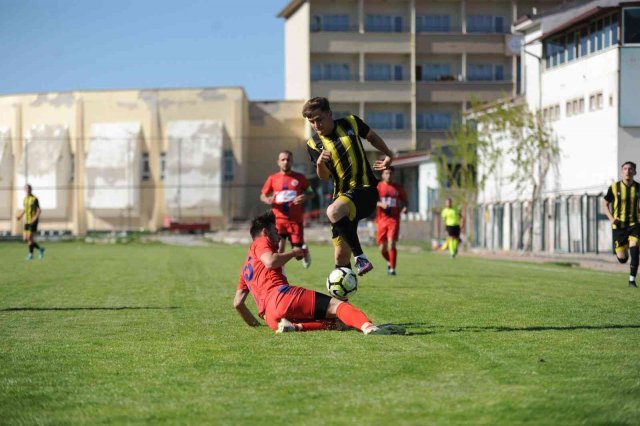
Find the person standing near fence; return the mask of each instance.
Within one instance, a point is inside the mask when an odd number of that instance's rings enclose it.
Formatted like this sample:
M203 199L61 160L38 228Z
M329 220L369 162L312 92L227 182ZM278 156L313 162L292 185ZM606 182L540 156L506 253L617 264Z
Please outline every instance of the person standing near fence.
M444 244L442 249L448 246L451 258L455 258L457 256L461 230L464 226L464 218L459 208L453 207L451 198L447 198L445 202L445 207L441 213L442 220L446 228L448 237Z
M29 252L26 258L28 260L32 260L34 248L38 250L39 258L43 259L45 249L35 242L35 234L37 231L39 218L41 213L38 198L33 195L31 185L26 184L24 188L26 194L23 203L23 211L16 217L19 222L24 216L23 240L27 243Z
M260 197L261 201L271 206L276 219L276 228L280 236L279 253L285 252L286 240L289 239L292 247L300 247L304 253L302 261L304 268L309 268L311 261L309 251L304 241L304 225L303 221L304 203L314 197L314 192L305 176L292 170L293 160L292 152L285 150L278 154L277 164L280 170L267 178L263 186Z
M408 199L407 194L403 186L398 183L393 181L394 168L391 166L381 172L382 181L377 186L379 197L377 205L376 226L377 224L377 241L382 255L388 263L387 271L388 275L396 275L396 270L397 252L396 243L399 237L400 221L400 213L407 213Z
M608 189L604 199L605 212L612 226L613 247L614 253L620 263L626 263L631 257L629 284L629 288L637 288L636 279L640 256L638 242L640 238L640 225L638 217L639 204L640 184L633 179L636 174L636 163L627 160L621 167L621 180L612 184Z

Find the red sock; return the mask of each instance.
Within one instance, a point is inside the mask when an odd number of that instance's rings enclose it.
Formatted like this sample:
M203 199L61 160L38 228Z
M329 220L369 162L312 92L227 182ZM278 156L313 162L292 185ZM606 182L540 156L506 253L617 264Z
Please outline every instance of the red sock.
M363 325L368 322L372 322L368 318L364 313L347 302L342 302L338 307L336 311L336 316L346 325L360 330Z
M302 331L300 332L309 331L327 330L335 328L335 321L330 321L324 320L326 321L316 321L310 322L294 323L297 329L296 331Z
M396 265L397 253L397 249L395 248L391 248L389 251L389 261L391 268L395 269Z
M388 263L390 259L389 256L389 252L386 250L385 250L381 252L382 255L385 260L387 260Z

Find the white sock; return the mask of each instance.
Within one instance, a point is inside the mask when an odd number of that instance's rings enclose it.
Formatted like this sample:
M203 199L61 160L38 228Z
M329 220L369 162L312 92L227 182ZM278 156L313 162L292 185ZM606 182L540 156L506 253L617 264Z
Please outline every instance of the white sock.
M354 257L355 260L362 259L367 260L367 258L364 254L364 253L360 255Z
M363 324L361 328L361 331L365 332L367 330L375 326L374 324L370 322L367 322Z
M635 282L635 276L631 276L631 274L629 280L631 282Z

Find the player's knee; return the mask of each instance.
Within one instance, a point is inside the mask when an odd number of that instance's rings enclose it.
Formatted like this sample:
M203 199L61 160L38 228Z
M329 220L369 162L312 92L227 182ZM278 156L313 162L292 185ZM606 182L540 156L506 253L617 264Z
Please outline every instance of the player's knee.
M627 257L622 257L624 258L617 257L617 259L619 262L619 263L623 264L627 262L629 258Z
M328 206L326 214L331 223L335 223L337 222L345 216L345 214L340 207L334 203L329 206Z

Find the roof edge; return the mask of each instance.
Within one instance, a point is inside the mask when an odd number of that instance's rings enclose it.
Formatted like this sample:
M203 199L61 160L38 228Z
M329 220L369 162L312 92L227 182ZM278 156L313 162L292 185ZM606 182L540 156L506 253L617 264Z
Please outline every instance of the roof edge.
M292 0L278 13L277 17L287 19L297 11L306 1L307 0Z

